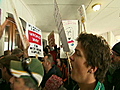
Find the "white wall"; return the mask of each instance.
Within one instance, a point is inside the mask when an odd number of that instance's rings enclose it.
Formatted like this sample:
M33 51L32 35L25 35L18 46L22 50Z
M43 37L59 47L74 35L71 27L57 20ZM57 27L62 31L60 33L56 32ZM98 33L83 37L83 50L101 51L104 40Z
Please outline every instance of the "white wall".
M101 34L100 35L104 37L107 41L110 46L111 49L115 43L116 44L119 40L120 42L120 34L116 33L118 34L114 33L117 31L115 30L116 31L111 31ZM119 31L119 33L120 33L120 32Z
M34 16L27 7L22 0L0 0L0 8L2 9L1 18L1 25L3 23L8 15L7 13L9 13L13 14L13 17L17 15L17 16L21 18L27 22L32 24L35 25L35 20ZM2 37L0 40L0 42L3 42L3 43L0 44L0 55L3 55L4 50L4 33Z
M13 14L14 15L16 15L17 12L18 17L20 17L27 22L32 23L30 24L35 25L35 19L34 14L31 13L30 9L26 6L22 0L6 0L6 4L7 8L6 6L6 12L9 12ZM14 13L15 11L16 9L16 13ZM15 9L14 10L14 8L15 8Z

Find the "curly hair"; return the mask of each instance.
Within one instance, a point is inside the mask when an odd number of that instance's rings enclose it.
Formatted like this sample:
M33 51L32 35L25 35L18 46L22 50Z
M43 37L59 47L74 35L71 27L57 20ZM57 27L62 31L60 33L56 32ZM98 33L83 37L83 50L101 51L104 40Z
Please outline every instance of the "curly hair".
M80 42L81 43L81 47L84 49L84 53L87 61L87 66L97 67L98 68L96 72L95 71L95 76L98 81L103 82L107 71L108 71L109 66L111 61L110 52L110 48L108 44L105 39L101 36L93 35L94 34L81 33L77 39L78 43Z

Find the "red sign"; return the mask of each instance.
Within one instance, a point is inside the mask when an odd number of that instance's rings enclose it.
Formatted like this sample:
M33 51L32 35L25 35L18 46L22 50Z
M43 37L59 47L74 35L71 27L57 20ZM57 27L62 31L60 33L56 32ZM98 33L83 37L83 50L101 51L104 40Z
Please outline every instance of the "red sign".
M34 43L40 45L41 45L41 35L37 34L37 33L32 31L28 31L29 38L29 42Z

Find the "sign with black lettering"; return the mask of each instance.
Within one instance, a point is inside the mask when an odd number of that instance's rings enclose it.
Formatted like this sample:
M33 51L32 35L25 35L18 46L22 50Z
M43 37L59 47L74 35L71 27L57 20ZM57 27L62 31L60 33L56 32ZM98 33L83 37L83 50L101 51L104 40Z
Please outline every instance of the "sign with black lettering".
M32 25L27 23L26 30L26 35L30 43L30 47L28 49L28 55L30 56L34 56L38 55L38 57L43 57L43 51L42 38L41 30L38 28Z

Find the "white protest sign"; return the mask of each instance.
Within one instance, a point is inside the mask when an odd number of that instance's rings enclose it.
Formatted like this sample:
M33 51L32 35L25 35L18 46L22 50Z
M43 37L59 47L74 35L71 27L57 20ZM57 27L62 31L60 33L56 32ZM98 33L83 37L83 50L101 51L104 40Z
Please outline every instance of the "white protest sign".
M80 15L80 19L82 26L81 24L81 29L84 29L82 31L86 32L86 28L85 23L87 20L86 14L85 7L86 6L82 5L78 8L78 11Z
M62 20L65 32L66 33L67 41L68 44L70 49L70 53L74 53L73 52L77 44L77 41L75 39L77 38L78 34L78 20ZM61 59L62 58L66 58L67 57L63 51L63 50L61 47L60 54Z
M67 39L67 40L70 50L74 50L75 46L76 48L76 43L75 39L77 38L78 34L78 20L62 20L65 31Z
M43 51L42 38L42 34L40 29L28 23L27 22L26 29L26 35L30 43L30 45L28 49L28 55L31 56L36 56L37 55L39 57L43 57Z
M58 31L62 45L64 51L66 52L70 52L69 46L68 45L66 36L63 25L61 17L58 6L56 0L54 0L54 5L55 9L54 14L55 22L58 29Z

